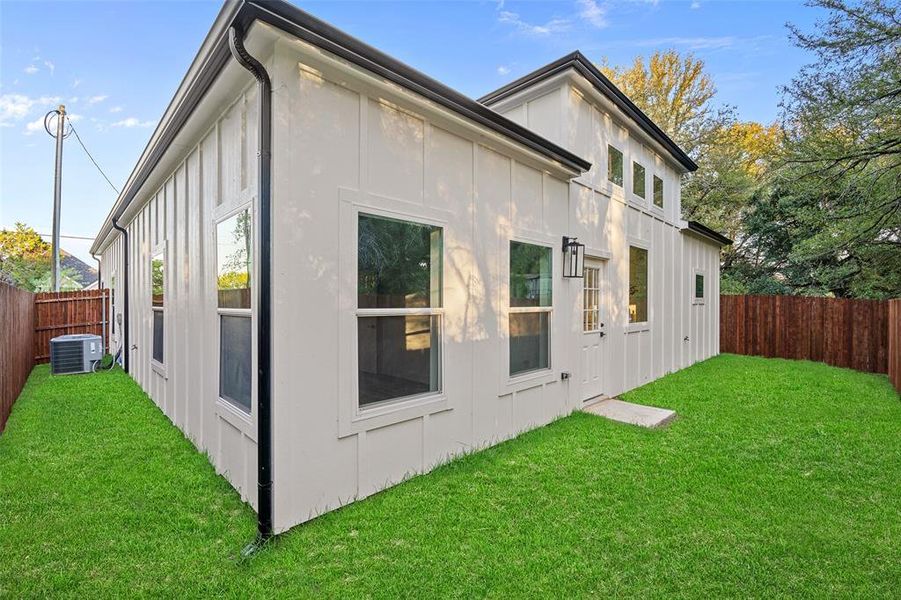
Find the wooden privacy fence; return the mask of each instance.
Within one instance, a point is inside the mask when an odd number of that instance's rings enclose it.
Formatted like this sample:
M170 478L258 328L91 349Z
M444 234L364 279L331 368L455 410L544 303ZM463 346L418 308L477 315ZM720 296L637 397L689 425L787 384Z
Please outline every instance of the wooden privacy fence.
M867 372L888 373L890 361L889 326L894 327L897 340L899 300L886 301L805 297L795 296L739 296L721 296L720 325L720 351L729 353L810 360ZM892 360L897 366L901 347L896 343L891 350ZM895 303L894 324L889 315L889 302Z
M34 331L33 354L35 362L40 363L49 361L50 339L61 335L89 333L103 335L104 321L110 322L108 296L108 289L53 293L45 292L35 294L34 305Z
M888 365L888 371L889 377L896 390L901 394L901 299L888 300L888 346L889 350Z
M3 431L14 402L19 395L33 366L34 310L34 294L0 283L0 432Z

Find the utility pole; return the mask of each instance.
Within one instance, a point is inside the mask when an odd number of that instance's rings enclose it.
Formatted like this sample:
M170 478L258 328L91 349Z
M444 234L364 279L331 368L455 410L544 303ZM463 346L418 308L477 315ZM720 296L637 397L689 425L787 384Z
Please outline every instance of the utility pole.
M60 224L61 202L62 158L66 111L64 104L58 107L58 115L56 133L56 152L54 186L54 201L52 247L53 256L52 273L52 286L54 292L59 292L60 288Z

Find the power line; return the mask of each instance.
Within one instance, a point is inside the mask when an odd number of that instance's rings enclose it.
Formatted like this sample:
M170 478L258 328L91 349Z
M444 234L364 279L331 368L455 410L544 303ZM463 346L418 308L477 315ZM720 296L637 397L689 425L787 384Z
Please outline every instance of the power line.
M58 236L62 238L73 239L93 241L96 238L84 236L63 235ZM51 234L46 234L38 233L39 236L44 237L51 237Z
M117 195L121 192L117 189L113 184L109 178L104 172L88 150L81 139L70 118L67 115L67 119L72 132L74 133L77 140L84 151L97 169Z

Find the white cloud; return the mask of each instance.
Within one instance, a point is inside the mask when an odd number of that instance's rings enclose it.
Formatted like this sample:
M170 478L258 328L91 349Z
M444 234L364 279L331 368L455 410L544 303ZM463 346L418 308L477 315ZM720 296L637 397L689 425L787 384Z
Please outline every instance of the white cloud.
M48 60L46 60L42 63L46 66L50 72L51 76L54 75L55 70L55 66L54 63Z
M115 127L131 128L140 127L144 128L151 127L156 123L152 121L141 121L137 118L133 117L129 117L122 120L115 122L110 126Z
M580 7L579 17L587 22L592 26L596 28L605 28L608 24L606 18L606 7L602 7L594 0L577 0Z
M39 71L38 67L32 64L32 65L27 66L24 70L25 73L29 75L33 75Z
M699 9L701 5L699 1L698 0L694 0L690 5L690 8L693 9Z
M506 75L510 73L510 68L504 65L501 65L497 67L497 73L500 75Z
M77 78L74 78L73 80L72 87L75 88L79 87L80 83L81 85L81 80Z
M108 96L106 95L96 95L91 97L87 99L87 101L89 105L93 105L102 102L108 98Z
M114 106L109 109L110 114L111 113L118 113L123 111L123 108L120 106Z
M61 98L54 96L45 96L34 98L20 94L5 94L0 97L0 126L12 126L13 122L20 121L28 116L31 112L33 108L46 109L52 108L61 101Z
M543 24L532 24L522 20L519 14L514 12L501 10L498 14L498 21L512 26L525 35L544 36L565 31L570 28L570 20L561 18L554 18Z
M24 130L25 135L33 135L33 134L44 130L44 114L32 121L27 123ZM67 114L67 119L72 122L77 122L82 119L82 116L78 114L73 114ZM55 127L56 121L55 117L51 119L50 124L51 128Z

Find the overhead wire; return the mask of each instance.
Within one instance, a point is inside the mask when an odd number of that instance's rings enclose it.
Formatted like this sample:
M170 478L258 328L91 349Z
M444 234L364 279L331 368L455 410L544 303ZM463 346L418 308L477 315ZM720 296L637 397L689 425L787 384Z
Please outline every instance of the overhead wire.
M71 129L80 145L93 164L109 185L116 193L118 195L120 192L105 173L88 150L85 145L73 124L71 119L67 115L66 118Z

